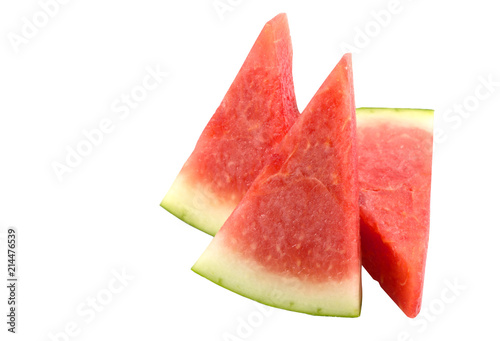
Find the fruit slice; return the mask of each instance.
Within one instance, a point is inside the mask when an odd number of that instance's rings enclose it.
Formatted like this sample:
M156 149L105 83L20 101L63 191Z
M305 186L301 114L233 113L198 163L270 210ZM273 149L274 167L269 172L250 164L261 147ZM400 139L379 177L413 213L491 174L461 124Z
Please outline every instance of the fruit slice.
M214 235L236 206L268 160L272 149L279 143L298 117L292 74L292 48L286 14L279 14L265 25L222 102L202 133L193 152L183 167L161 204L165 209L191 225L205 232Z
M430 198L433 133L433 110L404 109L362 108L357 110L357 126L360 192L360 213L363 266L403 311L408 317L415 317L420 310L429 231Z
M358 188L355 140L356 131L355 112L352 79L351 55L344 56L320 88L303 113L278 147L271 163L267 165L192 269L199 274L224 287L244 296L275 307L317 315L347 316L354 317L359 316L361 301L361 265L359 223Z

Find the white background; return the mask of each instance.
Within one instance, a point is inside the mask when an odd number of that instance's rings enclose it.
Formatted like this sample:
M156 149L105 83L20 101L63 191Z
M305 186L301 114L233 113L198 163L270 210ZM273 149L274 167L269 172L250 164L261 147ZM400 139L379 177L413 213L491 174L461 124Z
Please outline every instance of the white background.
M222 0L234 5L220 17L210 1L119 1L75 0L60 5L57 13L16 49L9 39L22 33L25 18L32 22L42 9L36 0L3 1L0 7L0 262L0 340L51 340L49 334L58 335L57 340L406 340L498 339L499 301L498 283L499 193L500 59L498 9L491 0L463 1L402 0L383 25L376 23L374 14L393 8L389 0L363 1L307 1ZM363 278L364 297L361 317L354 319L317 317L275 309L246 334L241 331L242 321L263 316L252 301L227 291L193 273L190 268L212 239L166 212L158 205L194 146L201 131L220 102L265 22L280 12L287 12L294 48L294 77L298 106L301 111L342 55L342 43L360 47L353 57L356 106L435 108L435 129L441 131L434 148L431 230L422 312L415 320L408 319L364 271ZM19 244L18 333L14 337L6 331L7 300L5 232L9 226L17 227ZM102 119L110 119L115 129L59 181L52 163L64 163L68 149L86 139L81 131L97 129ZM123 120L110 106L142 83L147 67L170 71L168 76ZM123 284L114 281L113 271L133 277ZM98 296L99 311L91 313L87 301ZM480 84L488 78L497 83L487 92ZM360 31L370 34L360 46ZM465 105L468 109L460 116L457 107ZM67 336L67 327L78 335ZM112 293L107 289L110 282L116 290Z

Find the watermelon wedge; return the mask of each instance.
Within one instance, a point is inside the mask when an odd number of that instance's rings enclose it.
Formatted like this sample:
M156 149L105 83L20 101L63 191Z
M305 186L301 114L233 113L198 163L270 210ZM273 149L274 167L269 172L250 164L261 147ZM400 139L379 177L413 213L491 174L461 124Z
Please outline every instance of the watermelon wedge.
M280 144L270 162L259 175L242 200L193 267L193 271L230 290L259 302L281 308L316 315L355 317L360 315L361 301L361 263L359 225L358 184L356 162L356 122L352 78L351 57L348 53L339 62Z
M292 73L292 47L286 14L279 14L265 25L253 46L244 63L219 107L200 136L196 146L161 203L162 207L189 224L213 236L231 213L269 159L272 149L279 143L295 121L299 114L295 98Z
M360 198L360 213L363 266L403 311L408 317L415 317L420 311L429 232L430 200L433 135L433 110L406 109L360 108L357 112L357 127L359 166Z

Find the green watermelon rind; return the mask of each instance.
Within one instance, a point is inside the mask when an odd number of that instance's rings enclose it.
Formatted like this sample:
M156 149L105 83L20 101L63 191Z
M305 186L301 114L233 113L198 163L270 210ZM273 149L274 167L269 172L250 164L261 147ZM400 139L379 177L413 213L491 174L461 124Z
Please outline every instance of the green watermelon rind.
M160 206L181 220L194 227L212 236L217 232L233 211L236 204L222 203L210 190L199 183L194 181L190 181L181 173L180 173L163 199Z
M228 247L221 239L215 238L192 268L194 272L226 289L242 296L272 307L318 316L355 317L360 317L362 296L360 280L361 273L353 273L351 280L344 279L342 282L314 283L307 282L291 277L286 278L279 274L272 274L264 269L254 261L242 258Z
M362 107L356 109L357 124L363 124L364 120L372 118L379 121L385 118L389 120L393 123L398 123L414 127L420 128L432 133L433 131L434 110L430 109L402 108L369 107Z

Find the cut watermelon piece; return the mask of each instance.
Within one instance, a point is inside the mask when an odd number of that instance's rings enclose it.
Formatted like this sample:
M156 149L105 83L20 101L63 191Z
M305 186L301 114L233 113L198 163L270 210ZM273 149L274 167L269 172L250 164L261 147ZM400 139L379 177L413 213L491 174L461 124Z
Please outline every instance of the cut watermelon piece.
M279 14L265 25L222 102L202 133L194 149L160 205L179 218L205 232L214 235L234 209L268 160L272 150L282 139L299 115L295 98L292 73L292 47L286 14Z
M403 311L408 317L415 317L420 311L429 232L430 200L433 135L433 110L406 109L362 108L357 110L357 126L360 192L360 214L363 266Z
M232 291L265 304L285 309L317 315L356 317L360 315L361 299L361 263L359 225L358 184L356 162L356 122L352 78L351 57L348 53L341 60L323 84L296 123L282 141L271 161L258 177L192 269L208 279Z

